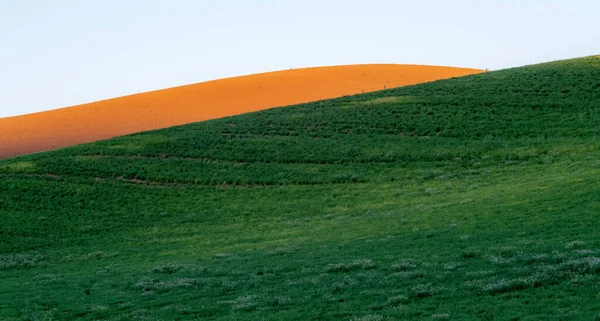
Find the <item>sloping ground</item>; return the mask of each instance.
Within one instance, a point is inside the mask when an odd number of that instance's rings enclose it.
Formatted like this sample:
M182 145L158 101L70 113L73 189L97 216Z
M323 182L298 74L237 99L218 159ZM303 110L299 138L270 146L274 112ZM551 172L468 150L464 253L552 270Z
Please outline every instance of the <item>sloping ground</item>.
M299 69L259 74L212 81L117 98L73 107L27 115L0 119L0 159L18 155L54 149L142 131L162 128L276 107L383 89L478 73L481 70L444 67L405 65L349 65L341 66Z
M0 320L351 320L598 320L600 267L600 58L584 58L481 74L379 92L274 109L126 136L79 146L0 161Z

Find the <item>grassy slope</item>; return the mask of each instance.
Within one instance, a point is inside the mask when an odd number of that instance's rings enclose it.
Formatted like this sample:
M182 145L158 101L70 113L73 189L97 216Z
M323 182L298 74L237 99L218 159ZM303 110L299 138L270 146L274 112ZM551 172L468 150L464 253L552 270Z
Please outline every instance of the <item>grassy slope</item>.
M129 136L0 162L0 320L24 319L145 320L177 319L280 320L511 319L592 319L600 308L600 233L598 228L600 216L600 57L590 57L476 75L386 91L271 110Z

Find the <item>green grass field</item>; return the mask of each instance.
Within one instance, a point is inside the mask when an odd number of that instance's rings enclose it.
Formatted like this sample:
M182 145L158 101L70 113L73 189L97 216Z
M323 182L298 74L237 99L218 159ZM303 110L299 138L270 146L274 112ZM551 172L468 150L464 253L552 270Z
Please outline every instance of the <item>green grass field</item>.
M600 320L600 60L598 56L504 70L408 87L276 109L122 137L91 144L0 161L0 320L343 320L364 321L401 320Z

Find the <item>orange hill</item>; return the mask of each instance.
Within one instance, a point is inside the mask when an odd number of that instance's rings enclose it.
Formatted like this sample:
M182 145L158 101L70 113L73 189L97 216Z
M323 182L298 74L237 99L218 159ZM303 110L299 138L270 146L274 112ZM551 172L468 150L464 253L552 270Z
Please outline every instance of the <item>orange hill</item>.
M38 152L90 142L127 134L206 120L276 107L378 90L467 75L481 72L481 70L446 67L407 65L354 65L297 69L251 75L217 80L127 96L44 112L0 119L0 159L30 153Z

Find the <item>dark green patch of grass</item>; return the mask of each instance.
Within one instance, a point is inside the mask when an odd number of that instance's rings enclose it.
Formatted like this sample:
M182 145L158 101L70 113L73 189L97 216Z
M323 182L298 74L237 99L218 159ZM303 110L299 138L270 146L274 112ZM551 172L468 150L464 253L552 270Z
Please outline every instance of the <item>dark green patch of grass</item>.
M594 319L599 308L597 286L600 276L599 212L600 168L600 60L596 56L501 71L272 110L150 132L0 162L0 320L163 320L168 319L281 320L512 319Z

